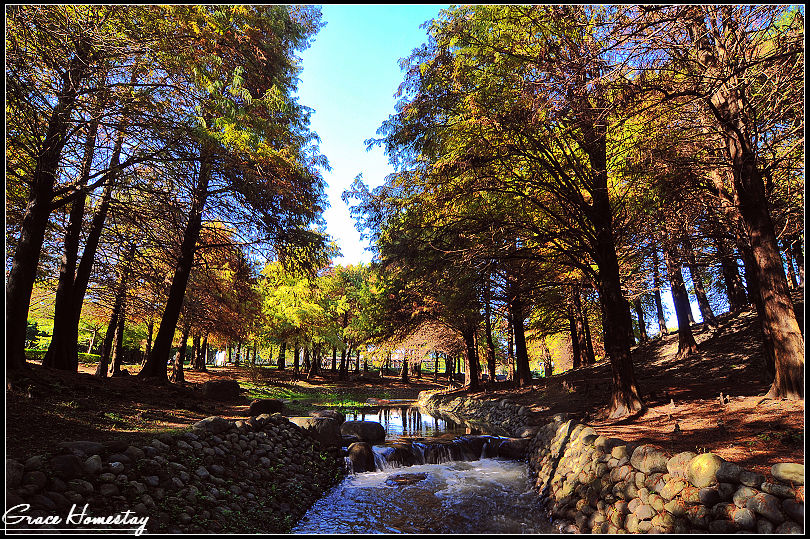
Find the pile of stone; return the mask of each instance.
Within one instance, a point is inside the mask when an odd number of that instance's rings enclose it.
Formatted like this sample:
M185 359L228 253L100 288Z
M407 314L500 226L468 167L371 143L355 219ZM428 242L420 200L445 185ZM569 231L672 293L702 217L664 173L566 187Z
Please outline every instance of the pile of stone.
M771 471L772 479L744 469L711 453L698 454L686 452L672 456L651 445L633 446L619 439L600 436L590 427L557 417L537 433L530 452L529 466L536 478L535 485L546 502L552 517L570 522L565 531L601 533L725 533L744 532L769 533L803 533L804 511L804 465L792 463L776 464Z
M17 506L17 511L31 518L61 516L65 527L64 517L71 511L80 513L86 505L86 514L102 516L128 514L149 517L145 531L154 532L286 532L324 492L343 477L343 461L306 432L277 413L234 422L218 417L211 417L199 422L188 432L159 435L148 444L139 446L120 442L99 443L87 441L61 443L56 454L34 456L22 462L10 459L6 461L7 485L6 508ZM8 528L22 529L29 520ZM30 525L35 530L49 526Z
M463 421L469 423L480 423L489 433L517 437L526 437L533 436L538 429L527 426L531 411L526 407L505 398L483 398L479 396L450 395L432 391L424 391L419 394L416 404L432 414L446 416L457 421Z

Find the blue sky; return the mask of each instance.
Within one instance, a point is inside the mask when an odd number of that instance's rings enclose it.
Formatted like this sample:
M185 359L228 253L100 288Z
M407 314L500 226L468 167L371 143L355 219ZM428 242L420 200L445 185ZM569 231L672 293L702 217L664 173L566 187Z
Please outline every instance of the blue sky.
M322 7L323 18L327 24L316 36L313 45L302 53L303 70L298 92L299 102L315 110L310 125L321 139L320 150L329 160L332 170L323 174L328 184L327 195L331 206L325 213L327 231L339 245L343 256L335 260L339 265L370 261L371 255L363 250L368 244L362 241L341 195L359 173L370 187L380 185L386 175L392 171L382 150L378 147L368 152L363 141L375 137L377 128L394 112L395 93L403 78L398 61L426 41L426 30L419 28L422 23L436 16L444 6L438 5L326 5Z

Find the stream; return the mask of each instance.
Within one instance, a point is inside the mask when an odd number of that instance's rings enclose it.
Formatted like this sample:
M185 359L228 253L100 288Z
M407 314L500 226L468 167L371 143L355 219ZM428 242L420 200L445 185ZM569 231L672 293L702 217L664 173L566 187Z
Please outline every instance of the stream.
M550 533L556 532L544 515L538 495L530 489L526 463L492 456L501 442L501 437L482 435L474 429L425 414L415 407L390 408L347 414L347 420L368 420L381 422L387 431L386 443L374 447L377 471L351 474L314 504L293 529L293 533L333 534L340 533ZM410 447L413 457L408 460L409 466L387 460L393 445ZM436 446L449 447L445 452L429 451Z

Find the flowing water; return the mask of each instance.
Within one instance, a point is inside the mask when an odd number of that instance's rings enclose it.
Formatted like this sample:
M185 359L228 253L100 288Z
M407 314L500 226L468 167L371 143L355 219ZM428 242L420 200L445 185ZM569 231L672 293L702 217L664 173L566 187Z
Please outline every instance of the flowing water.
M389 434L386 444L374 447L378 471L350 474L311 508L292 531L298 533L554 533L540 505L540 497L529 488L526 463L489 457L498 442L498 437L476 436L478 432L446 420L431 417L412 408L401 408L357 415L347 414L347 420L370 420L382 422ZM447 458L465 458L431 464L426 463L425 448L431 446L435 439L447 444L451 441L465 450L460 452L447 451ZM392 449L388 443L412 445L417 463L408 467L386 460ZM474 446L479 454L470 453Z

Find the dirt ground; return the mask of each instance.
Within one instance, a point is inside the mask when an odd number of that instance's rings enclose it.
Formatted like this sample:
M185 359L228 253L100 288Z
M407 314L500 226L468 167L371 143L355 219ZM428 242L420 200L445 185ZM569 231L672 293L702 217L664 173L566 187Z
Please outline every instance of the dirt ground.
M676 360L677 333L634 348L633 353L637 379L647 408L636 415L619 420L608 419L606 409L610 376L609 366L605 362L536 381L532 387L518 388L503 382L485 385L484 394L508 397L531 408L531 423L541 424L557 413L569 413L595 428L600 433L633 442L656 444L673 454L681 451L710 452L766 475L775 462L804 462L804 402L763 399L770 382L762 378L761 347L754 313L749 311L736 316L724 315L718 329L695 327L700 353L683 360ZM206 380L229 377L256 390L262 388L309 392L310 398L302 405L318 406L317 394L351 394L354 401L366 398L415 399L419 391L443 387L432 383L432 374L404 385L394 376L381 379L376 375L340 383L328 377L305 382L292 380L290 371L264 370L264 377L246 368L212 368L206 373L186 371L186 385L154 385L131 375L100 380L91 375L93 366L82 366L79 373L63 373L31 363L27 373L7 375L6 406L6 453L8 457L23 458L50 450L64 440L150 440L158 432L181 428L213 414L234 418L244 417L251 398L244 396L239 402L223 403L204 399L201 388ZM796 307L803 319L803 302Z

